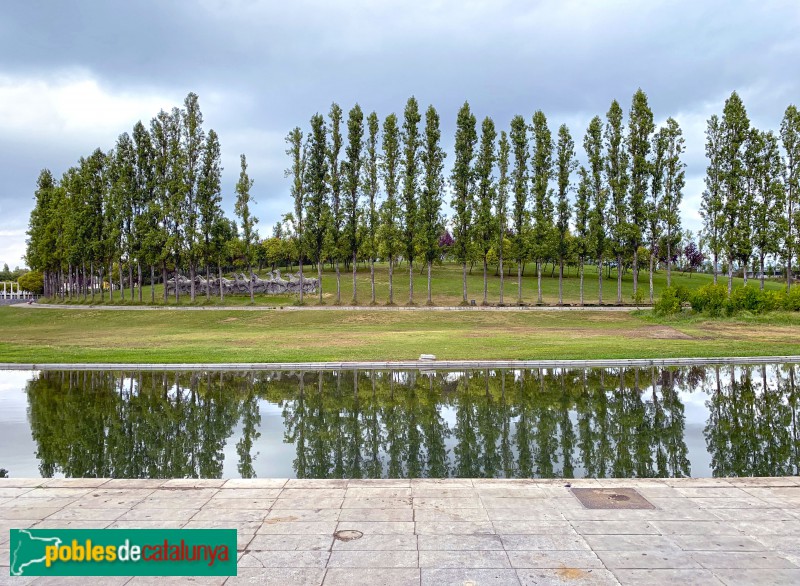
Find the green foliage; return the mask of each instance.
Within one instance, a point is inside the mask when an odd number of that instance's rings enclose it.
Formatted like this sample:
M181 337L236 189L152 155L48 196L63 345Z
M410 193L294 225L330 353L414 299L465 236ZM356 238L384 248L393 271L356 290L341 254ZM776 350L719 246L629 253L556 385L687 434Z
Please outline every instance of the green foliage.
M658 315L671 315L681 312L682 305L688 296L688 291L683 287L667 287L662 292L661 296L654 305L653 310Z
M454 223L454 240L453 253L458 261L467 263L473 213L472 193L474 177L473 167L474 152L477 141L476 118L470 109L469 103L465 102L458 113L455 140L455 158L451 178L454 194L451 204L455 212Z
M17 282L23 290L36 294L42 294L44 291L44 278L42 273L38 271L31 271L20 276Z
M720 316L725 309L727 300L727 289L722 285L716 285L709 283L698 290L694 293L691 299L692 308L695 312L707 314L712 317Z
M793 288L785 295L784 302L784 306L786 310L793 311L800 311L800 288Z

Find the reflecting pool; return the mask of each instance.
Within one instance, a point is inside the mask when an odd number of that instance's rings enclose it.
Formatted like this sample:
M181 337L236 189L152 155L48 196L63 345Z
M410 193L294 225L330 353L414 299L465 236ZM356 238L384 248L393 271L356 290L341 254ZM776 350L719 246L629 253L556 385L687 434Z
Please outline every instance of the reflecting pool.
M38 476L156 478L177 477L287 477L312 478L461 477L565 477L780 476L800 473L798 364L626 368L445 371L246 371L238 372L0 371L0 465L13 477Z

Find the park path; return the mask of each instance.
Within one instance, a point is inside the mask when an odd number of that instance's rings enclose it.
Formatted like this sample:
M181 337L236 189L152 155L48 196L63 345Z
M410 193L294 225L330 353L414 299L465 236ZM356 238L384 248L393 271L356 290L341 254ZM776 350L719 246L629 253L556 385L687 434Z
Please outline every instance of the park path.
M494 306L353 306L346 305L304 306L153 306L143 305L139 306L117 305L64 305L60 304L20 303L11 306L26 309L104 310L123 311L358 311L381 312L402 312L406 311L441 312L461 311L480 312L526 312L577 311L628 312L640 309L648 309L648 306L617 306L613 305L595 306Z
M0 479L0 584L53 584L45 578L10 577L10 529L93 528L229 528L237 530L238 576L202 578L202 584L286 584L333 585L374 584L427 586L476 584L531 585L535 584L638 585L701 584L705 585L800 584L800 479L787 478L535 479L450 478L442 479L158 479L38 478ZM69 584L167 584L171 579L152 577L132 579L82 577Z

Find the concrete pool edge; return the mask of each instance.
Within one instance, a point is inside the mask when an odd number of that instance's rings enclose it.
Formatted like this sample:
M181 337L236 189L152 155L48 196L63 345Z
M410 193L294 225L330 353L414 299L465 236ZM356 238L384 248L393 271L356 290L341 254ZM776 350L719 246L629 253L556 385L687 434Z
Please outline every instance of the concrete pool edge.
M504 369L555 368L610 368L619 367L737 365L795 363L800 362L800 355L788 356L726 357L646 359L543 360L427 360L369 361L297 362L260 363L0 363L0 370L132 370L155 371L230 371L253 370L266 371L283 370L298 371L368 370L445 370Z

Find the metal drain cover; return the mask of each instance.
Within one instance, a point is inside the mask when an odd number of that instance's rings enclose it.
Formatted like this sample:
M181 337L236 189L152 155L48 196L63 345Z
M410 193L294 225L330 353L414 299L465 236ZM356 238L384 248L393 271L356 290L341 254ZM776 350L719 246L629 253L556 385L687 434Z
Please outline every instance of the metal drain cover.
M654 509L655 507L634 489L628 488L603 489L587 488L572 488L571 491L583 505L586 509Z
M361 531L355 530L341 530L334 533L335 539L346 542L355 540L360 538L364 535Z

